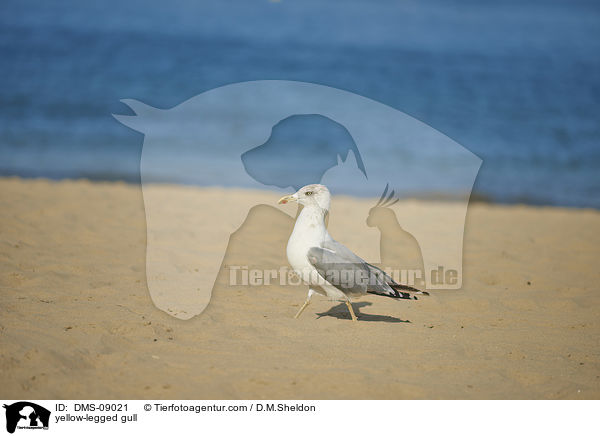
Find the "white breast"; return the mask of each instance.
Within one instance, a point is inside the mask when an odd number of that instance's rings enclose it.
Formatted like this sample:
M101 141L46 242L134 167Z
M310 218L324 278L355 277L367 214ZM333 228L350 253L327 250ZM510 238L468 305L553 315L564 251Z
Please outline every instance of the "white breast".
M324 240L331 239L324 224L324 212L319 209L305 207L297 218L294 228L287 245L287 257L290 264L295 271L303 278L303 271L314 271L314 267L308 262L307 254L310 247L321 247Z

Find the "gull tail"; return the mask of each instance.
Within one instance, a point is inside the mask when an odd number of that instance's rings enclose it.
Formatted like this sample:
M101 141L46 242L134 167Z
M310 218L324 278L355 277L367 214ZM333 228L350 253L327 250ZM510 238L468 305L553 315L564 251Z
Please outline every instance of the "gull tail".
M384 296L397 299L401 299L418 300L417 295L429 296L429 293L425 291L421 291L415 288L408 286L394 283L389 285L388 283L389 289L371 289L367 290L367 293Z
M428 292L417 289L413 287L396 283L391 277L382 270L370 264L366 264L370 267L371 273L375 274L378 280L376 284L367 288L367 293L384 296L397 299L403 299L418 300L417 295L429 296Z
M410 286L394 283L388 285L399 294L403 296L397 298L409 299L413 299L417 300L416 294L417 295L429 296L429 293L426 291L422 291L418 289L414 288Z

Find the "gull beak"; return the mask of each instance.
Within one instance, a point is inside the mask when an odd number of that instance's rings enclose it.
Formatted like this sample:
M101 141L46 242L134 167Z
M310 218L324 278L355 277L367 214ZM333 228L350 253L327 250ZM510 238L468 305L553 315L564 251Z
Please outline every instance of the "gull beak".
M289 202L290 201L296 201L297 199L297 198L296 194L292 194L290 195L286 195L279 199L278 204L285 204Z

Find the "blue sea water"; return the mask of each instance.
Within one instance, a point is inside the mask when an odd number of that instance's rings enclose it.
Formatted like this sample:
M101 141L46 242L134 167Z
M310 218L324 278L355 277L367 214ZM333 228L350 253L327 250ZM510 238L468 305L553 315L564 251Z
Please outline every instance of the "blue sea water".
M203 2L178 0L170 1L43 2L4 0L0 6L0 174L33 177L140 180L139 165L143 136L119 124L110 114L131 112L118 100L130 97L160 108L170 108L206 90L236 82L269 79L297 80L336 87L374 99L413 116L454 139L484 160L474 191L496 201L600 208L600 3L593 1L415 1L266 1L251 0Z

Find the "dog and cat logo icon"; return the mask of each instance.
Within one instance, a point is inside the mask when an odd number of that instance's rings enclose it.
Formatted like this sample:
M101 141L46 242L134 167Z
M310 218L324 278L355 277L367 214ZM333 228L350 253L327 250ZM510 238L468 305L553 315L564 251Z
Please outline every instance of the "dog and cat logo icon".
M14 433L16 429L48 429L49 425L50 417L51 412L45 408L34 403L25 401L21 401L8 405L2 405L6 410L6 430L10 433Z

